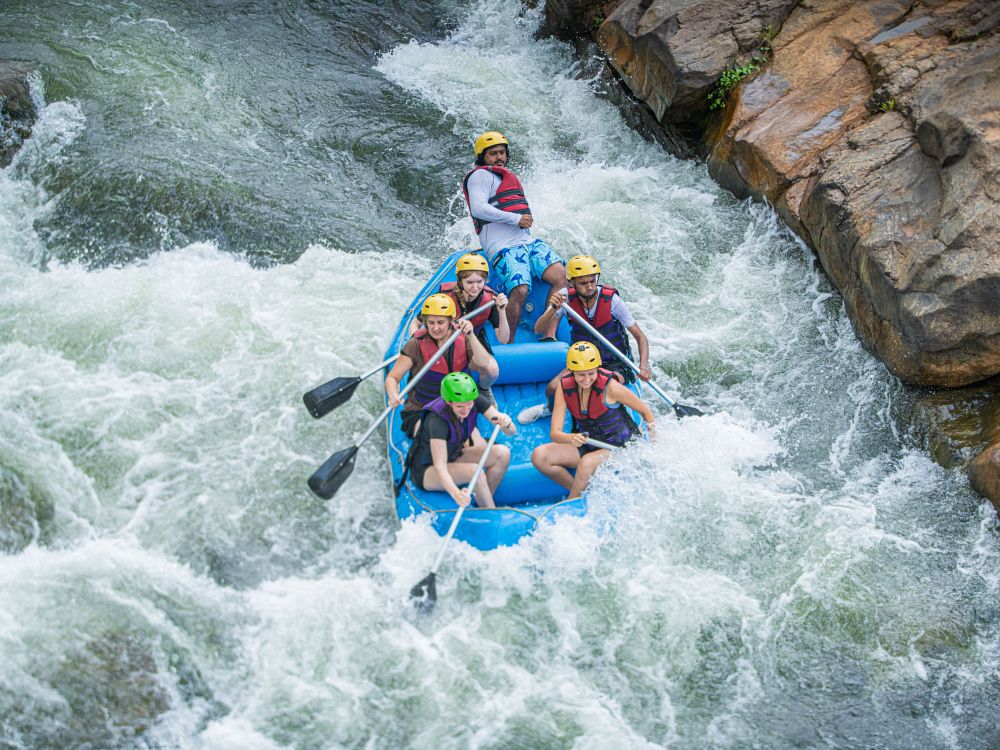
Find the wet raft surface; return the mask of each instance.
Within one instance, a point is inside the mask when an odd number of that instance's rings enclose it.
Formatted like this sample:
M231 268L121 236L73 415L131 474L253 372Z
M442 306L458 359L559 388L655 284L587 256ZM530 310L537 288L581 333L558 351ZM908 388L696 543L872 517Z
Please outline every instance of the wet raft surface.
M535 530L540 522L553 520L562 515L584 516L587 510L586 497L567 499L565 490L537 471L531 462L531 453L536 446L549 441L550 418L545 418L528 425L518 425L518 434L499 439L511 449L511 463L495 495L496 509L469 507L454 534L456 538L484 550L517 543L521 538ZM501 373L493 389L499 410L515 418L522 408L544 402L547 382L564 367L569 342L569 327L564 318L559 325L556 342L540 343L532 330L535 319L543 312L550 286L536 281L529 295L514 344L498 344L491 329L488 334ZM442 535L447 531L457 506L447 493L422 490L408 479L396 500L396 511L400 520L432 512L432 525ZM424 299L436 291L441 283L456 280L453 269L457 258L468 251L459 251L450 256L408 307L385 357L394 356L408 339L409 323L419 311ZM411 442L400 429L399 409L389 417L388 457L394 487L399 481ZM484 436L490 432L489 423L480 416L479 429ZM641 418L633 412L635 420L641 425ZM641 394L637 383L632 389Z

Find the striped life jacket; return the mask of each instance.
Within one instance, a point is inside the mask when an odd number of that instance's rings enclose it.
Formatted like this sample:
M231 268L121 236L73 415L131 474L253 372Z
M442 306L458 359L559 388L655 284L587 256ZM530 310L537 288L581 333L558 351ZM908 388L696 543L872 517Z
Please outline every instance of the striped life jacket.
M612 315L611 308L612 297L618 293L613 287L601 286L594 317L590 322L598 332L630 359L632 355L626 330L619 320ZM593 343L599 349L603 366L625 376L626 383L635 381L635 374L631 367L624 363L572 316L566 316L570 327L570 337L573 342L585 341ZM583 318L589 320L585 307L574 289L571 286L568 290L568 305Z
M581 408L578 386L572 374L563 377L560 382L566 406L573 419L573 432L587 432L591 438L619 446L624 445L638 431L638 427L625 406L620 404L617 408L609 408L605 402L605 393L609 380L614 376L608 371L599 367L597 378L591 389L585 415Z
M436 361L429 371L425 374L410 393L406 403L422 407L440 396L440 384L444 377L451 372L468 370L470 364L464 336L459 336L444 355ZM412 334L418 341L422 359L425 364L437 353L439 347L427 334L426 329L421 329Z
M500 210L522 214L527 214L531 213L521 182L514 173L504 167L494 166L478 166L465 175L462 185L463 193L471 214L471 205L468 190L468 182L472 174L478 170L485 169L499 176L501 181L494 195L489 198L489 203ZM492 222L478 218L472 214L472 218L477 236L485 225Z

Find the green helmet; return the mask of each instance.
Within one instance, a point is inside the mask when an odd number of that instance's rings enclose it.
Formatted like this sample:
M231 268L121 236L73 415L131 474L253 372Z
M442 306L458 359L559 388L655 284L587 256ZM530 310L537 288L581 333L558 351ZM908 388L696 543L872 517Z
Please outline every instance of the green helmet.
M474 401L479 395L478 387L472 377L467 372L451 372L442 379L440 387L440 395L445 402L465 402Z

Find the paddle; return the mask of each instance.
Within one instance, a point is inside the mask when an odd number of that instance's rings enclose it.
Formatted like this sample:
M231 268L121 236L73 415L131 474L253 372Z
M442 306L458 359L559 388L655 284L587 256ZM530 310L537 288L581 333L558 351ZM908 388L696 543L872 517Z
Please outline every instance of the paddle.
M590 445L599 448L615 451L619 449L619 447L599 440L587 437L585 442Z
M436 573L441 563L448 544L456 530L466 506L458 509L440 548L436 559L429 574L411 589L410 596L421 610L428 611L433 608L437 598L436 591ZM476 484L484 469L488 454L496 441L500 431L500 426L496 424L468 485L470 489L470 499L475 490Z
M315 418L321 418L350 399L358 385L368 377L393 363L401 355L397 354L381 363L371 370L360 376L346 377L338 377L315 388L303 395L303 401L310 414ZM496 301L491 301L461 317L460 320L470 319L494 305Z
M401 355L397 354L381 363L371 370L362 375L353 377L338 377L304 394L303 401L310 414L315 418L320 418L350 399L358 385L368 377L394 362Z
M632 368L636 373L640 372L640 367L619 351L583 317L570 307L567 303L563 303L562 308L608 348L619 360ZM691 416L703 416L702 412L694 407L680 404L672 400L658 385L651 380L646 383L673 408L678 417Z
M329 457L326 462L315 471L308 481L309 488L322 499L330 499L353 471L355 458L359 448L395 407L390 405L380 414L356 444L350 448L338 452ZM456 330L444 343L400 392L400 398L404 397L422 378L463 332Z

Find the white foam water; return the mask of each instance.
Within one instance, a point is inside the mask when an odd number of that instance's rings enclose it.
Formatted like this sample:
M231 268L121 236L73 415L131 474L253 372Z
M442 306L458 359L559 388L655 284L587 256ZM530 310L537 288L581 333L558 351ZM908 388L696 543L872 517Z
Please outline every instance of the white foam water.
M400 45L378 59L377 70L414 98L437 109L464 142L487 127L507 133L542 235L564 256L584 251L596 256L647 332L657 381L707 416L680 420L661 408L656 440L619 453L594 477L590 516L546 525L519 546L485 553L454 542L438 576L439 602L432 616L417 616L406 595L432 564L441 539L421 520L396 526L378 437L363 449L349 483L327 504L309 495L304 479L332 450L352 444L382 407L378 386L366 382L348 403L320 422L308 417L300 393L336 375L358 373L377 363L404 306L436 266L422 249L359 253L315 243L295 262L263 268L199 241L124 266L93 269L52 261L31 222L50 207L42 167L58 161L87 123L78 104L47 104L31 144L0 179L0 469L12 478L2 508L6 518L29 518L0 561L0 736L8 747L364 748L985 747L998 738L990 716L997 699L999 550L995 512L971 493L962 475L934 466L902 421L907 392L858 346L839 300L807 252L764 207L737 202L710 182L702 165L674 159L630 130L578 72L566 45L533 39L540 13L508 0L481 0L445 40ZM474 240L457 208L441 234L442 247L466 247Z

